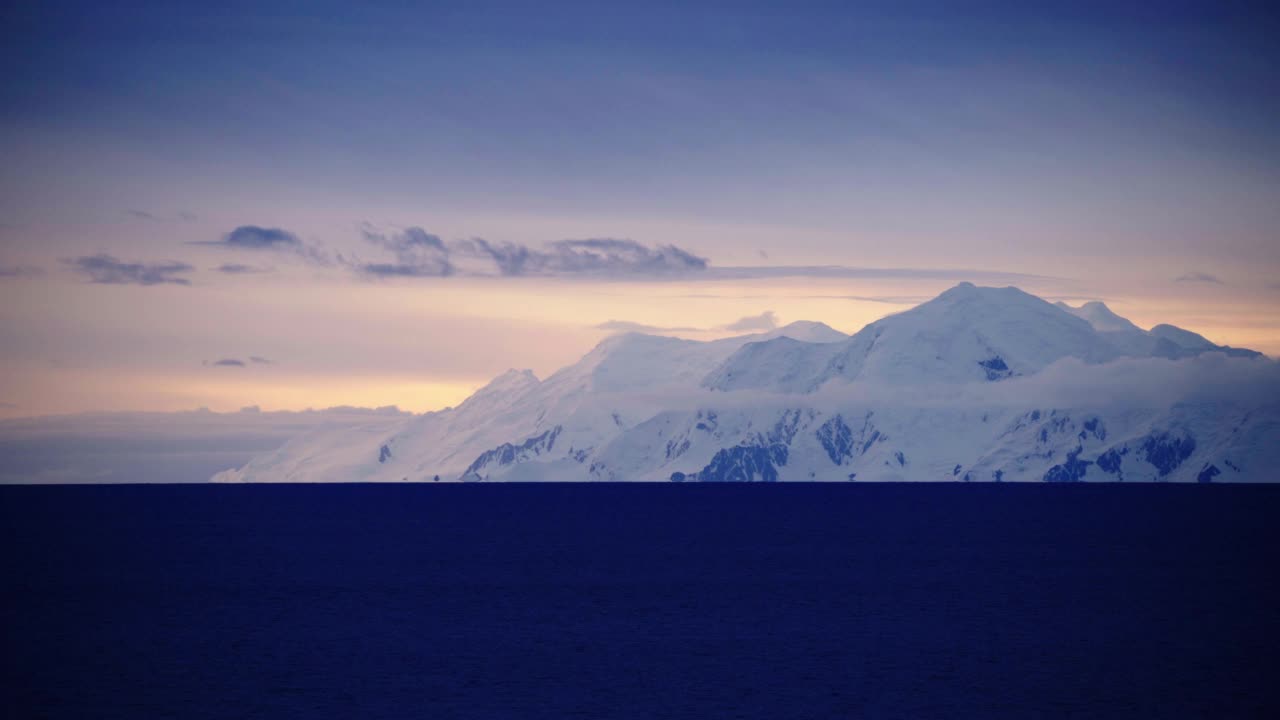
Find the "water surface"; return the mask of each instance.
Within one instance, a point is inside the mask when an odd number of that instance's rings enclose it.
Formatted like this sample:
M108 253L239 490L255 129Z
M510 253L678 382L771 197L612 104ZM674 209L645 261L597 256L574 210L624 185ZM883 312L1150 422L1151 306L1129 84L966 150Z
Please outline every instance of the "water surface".
M1274 717L1280 710L1280 487L1125 485L433 485L2 487L0 493L4 706L10 717L178 718L227 717L633 718L1010 717Z

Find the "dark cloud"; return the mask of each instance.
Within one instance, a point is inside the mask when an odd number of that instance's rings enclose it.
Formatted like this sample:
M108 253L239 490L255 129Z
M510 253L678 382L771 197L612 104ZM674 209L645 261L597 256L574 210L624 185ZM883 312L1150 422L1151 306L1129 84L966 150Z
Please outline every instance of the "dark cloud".
M195 269L187 263L173 262L151 264L138 262L132 263L123 262L106 253L62 260L76 271L86 276L91 283L110 284L133 284L147 286L165 284L190 285L190 280L179 276Z
M565 240L552 243L547 263L552 274L639 275L657 275L680 274L704 271L708 266L708 260L673 245L664 245L649 247L632 240L601 238L602 239Z
M210 363L216 367L245 367L246 363L241 360L233 358L223 358Z
M267 228L250 225L245 225L238 227L226 234L221 242L231 247L246 249L268 249L291 248L300 246L301 242L297 236L280 228Z
M37 277L43 275L45 271L41 267L19 265L13 266L0 266L0 279Z
M226 263L212 269L225 274L256 274L272 272L275 269L267 266L260 267L237 263Z
M174 221L195 222L198 218L192 213L186 211L178 212L174 216L160 215L146 211L137 209L125 209L124 213L135 218L155 222L170 222Z
M518 276L532 274L544 275L547 263L547 255L533 250L524 245L507 242L490 242L477 237L459 244L462 254L489 258L502 276Z
M686 327L670 327L650 325L636 322L620 320L609 320L594 326L595 329L613 332L631 332L650 333L673 332L703 332L702 328Z
M949 281L970 280L987 283L1019 284L1031 281L1057 280L1062 278L1019 273L965 269L905 268L873 268L842 266L796 266L774 265L730 267L713 267L708 259L674 245L647 245L628 239L600 238L555 241L539 248L520 243L473 238L448 242L417 227L395 232L384 232L367 223L360 230L366 242L395 254L395 261L347 262L348 266L363 274L382 277L432 277L497 275L507 277L578 277L623 280L657 280L695 277L704 280L738 280L803 277L843 279L925 279Z
M258 356L249 356L249 362L257 364L275 364L271 360L264 357Z
M1211 274L1197 271L1195 272L1189 272L1175 278L1175 282L1192 283L1224 284L1222 280Z
M382 277L449 277L457 271L450 260L450 251L438 236L425 232L421 227L411 227L401 232L383 233L365 223L361 233L366 242L393 253L396 257L396 263L356 263L356 269L367 274Z
M447 252L444 242L436 235L428 233L419 227L410 227L399 233L384 234L377 232L367 224L361 232L366 241L396 252L397 256L412 257L423 250L429 250L442 253Z
M620 278L677 275L706 271L708 261L676 246L647 246L631 240L606 238L556 241L540 248L517 243L472 238L448 243L418 227L387 233L366 224L361 231L363 238L371 244L395 255L395 262L350 262L355 269L366 274L385 277L446 277L456 275L498 275L506 277L538 277L583 276Z
M732 323L725 325L723 329L733 331L765 331L777 328L778 324L776 316L773 311L765 311L759 315L744 317Z
M214 245L236 250L285 252L299 256L312 263L328 266L332 264L325 252L320 247L303 242L297 235L280 228L271 228L252 225L244 225L236 228L216 241L196 241L191 244L204 245Z

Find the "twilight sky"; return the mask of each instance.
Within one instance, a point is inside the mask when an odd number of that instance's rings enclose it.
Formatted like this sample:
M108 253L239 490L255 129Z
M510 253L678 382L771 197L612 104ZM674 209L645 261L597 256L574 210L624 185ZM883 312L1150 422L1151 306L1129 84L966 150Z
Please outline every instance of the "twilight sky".
M1280 355L1280 22L1267 3L983 2L592 3L60 2L7 2L0 11L0 417L88 410L399 405L417 412L454 403L507 367L530 367L543 377L616 330L653 328L708 339L810 318L849 332L962 281L1017 286L1056 300L1102 299L1143 327L1169 321L1222 342Z

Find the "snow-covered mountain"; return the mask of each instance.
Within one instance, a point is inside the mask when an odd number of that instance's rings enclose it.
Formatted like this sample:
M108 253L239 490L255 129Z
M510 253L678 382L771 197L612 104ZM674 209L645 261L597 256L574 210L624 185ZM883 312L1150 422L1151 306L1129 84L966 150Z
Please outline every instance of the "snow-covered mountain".
M390 430L384 425L316 431L214 478L219 481L622 480L722 481L727 480L1140 480L1267 481L1280 463L1280 365L1253 352L1217 346L1197 334L1165 325L1144 331L1097 302L1078 308L1048 302L1014 288L983 288L964 283L915 308L878 320L849 337L819 323L796 323L769 333L705 342L634 333L609 337L577 362L540 381L529 371L508 371L453 409L408 418Z
M1086 321L1120 351L1126 355L1166 357L1173 359L1198 355L1202 353L1214 351L1237 357L1255 357L1260 354L1252 350L1216 345L1198 334L1167 324L1158 325L1146 332L1129 320L1116 314L1102 302L1090 301L1077 308L1061 302L1055 303L1056 306Z
M1062 302L1053 303L1058 307L1086 321L1095 329L1101 332L1141 332L1140 328L1129 320L1116 314L1105 304L1099 301L1090 301L1077 308Z

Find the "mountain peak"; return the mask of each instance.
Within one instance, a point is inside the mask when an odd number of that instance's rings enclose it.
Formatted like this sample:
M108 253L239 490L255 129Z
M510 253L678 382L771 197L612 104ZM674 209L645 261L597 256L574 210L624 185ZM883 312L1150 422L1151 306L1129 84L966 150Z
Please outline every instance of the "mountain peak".
M1134 331L1142 332L1140 328L1129 320L1117 314L1101 301L1088 301L1076 309L1064 303L1056 303L1057 306L1070 313L1087 321L1097 330L1103 332Z
M512 368L497 376L477 392L484 393L500 391L508 391L530 385L536 385L539 381L531 369L516 369Z
M805 342L820 343L838 342L847 340L849 336L821 322L800 320L793 322L764 334L763 339L771 339L777 337L785 337Z
M968 282L962 282L919 306L915 309L925 308L950 307L963 305L978 304L1006 307L1033 307L1042 308L1051 304L1038 297L1013 286L1000 287L978 286Z

